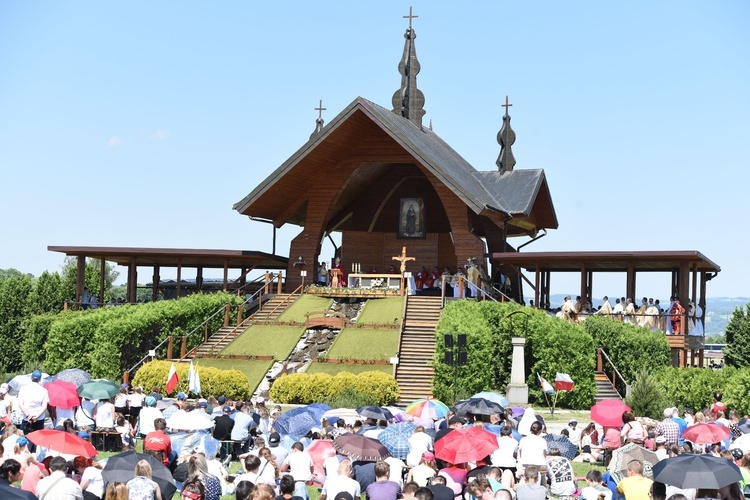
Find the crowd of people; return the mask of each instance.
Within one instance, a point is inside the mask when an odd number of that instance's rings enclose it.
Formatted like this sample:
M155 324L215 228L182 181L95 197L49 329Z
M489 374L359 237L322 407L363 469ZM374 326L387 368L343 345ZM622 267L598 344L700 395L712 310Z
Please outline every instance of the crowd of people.
M223 495L232 494L238 499L269 500L307 500L309 488L319 488L321 500L352 500L363 495L368 500L394 500L398 498L417 498L421 500L491 500L536 500L579 497L585 500L693 500L699 498L742 500L742 491L750 482L750 432L750 418L727 408L718 392L710 408L694 412L690 409L667 408L661 421L639 418L628 410L621 415L621 424L602 427L592 422L580 428L575 419L553 436L549 436L545 421L530 408L517 415L510 409L487 416L468 415L468 419L450 411L443 419L417 420L404 458L386 457L380 460L362 460L333 451L314 458L308 451L317 439L332 439L351 433L377 439L395 420L324 418L303 437L280 434L275 424L282 413L280 406L267 407L264 398L233 402L222 396L191 400L182 392L173 400L166 400L155 387L150 394L124 385L113 399L91 403L88 409L79 408L87 419L55 418L56 410L49 406L38 372L34 372L31 383L23 386L11 407L21 408L20 422L11 417L6 404L1 438L0 493L11 491L22 498L69 499L161 499L162 491L147 460L138 461L129 481L104 483L101 464L90 458L66 455L35 447L24 435L33 430L60 425L60 429L86 439L94 432L111 432L119 435L123 449L133 449L140 440L144 454L150 455L170 471L173 483L183 498L217 500ZM584 479L575 477L573 462L608 464L618 448L630 442L654 451L659 460L687 453L707 453L736 462L741 467L743 481L720 491L685 490L652 482L643 462L630 461L623 470L601 473L594 469ZM497 432L489 454L463 463L452 463L441 460L435 443L467 425ZM197 415L209 422L201 433L218 446L173 446L183 429L168 427L178 413ZM683 437L690 426L711 421L727 428L729 437L719 443L695 444ZM8 387L3 385L0 394L5 398ZM239 468L242 472L230 475L229 470ZM413 417L401 413L402 421Z

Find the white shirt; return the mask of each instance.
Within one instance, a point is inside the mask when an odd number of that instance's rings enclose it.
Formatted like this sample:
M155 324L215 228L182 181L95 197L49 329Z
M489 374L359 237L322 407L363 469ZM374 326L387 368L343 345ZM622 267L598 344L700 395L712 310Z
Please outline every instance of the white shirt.
M46 389L36 382L32 382L21 387L17 398L20 408L26 417L33 417L40 419L46 410L49 402L49 397Z
M517 460L518 464L523 465L546 465L546 459L547 441L540 436L531 434L522 438L519 443L518 459Z
M75 422L75 413L73 408L61 408L57 407L56 410L56 417L55 427L63 428L63 423L67 418Z
M289 450L279 444L278 446L269 446L269 448L274 457L277 464L282 464L285 460L289 454Z
M142 393L134 392L135 393L129 395L128 400L131 408L132 407L136 407L134 408L142 407L143 403L144 400L146 396Z
M338 456L334 455L325 459L323 465L325 472L325 480L327 481L330 479L338 476L338 469L340 462Z
M432 438L424 432L415 432L408 440L410 451L407 457L407 465L412 466L412 467L418 465L421 460L422 454L426 451L432 450L433 444Z
M95 419L97 427L104 428L114 428L115 424L114 417L114 404L107 402L100 402L97 406Z
M511 436L501 436L497 438L498 445L498 449L493 452L490 459L493 466L502 467L516 467L516 459L514 455L519 443Z
M154 423L155 419L159 418L163 418L162 412L154 407L143 407L139 414L139 430L140 434L145 435L149 433L154 431Z
M389 464L390 468L389 480L398 484L403 488L403 471L406 465L403 461L397 458L393 457L387 457L384 461Z
M40 497L45 494L44 500L83 500L83 495L79 484L75 481L66 477L63 471L54 471L47 477L40 479L36 487L36 495Z
M345 491L352 495L355 499L360 497L360 484L355 480L346 476L339 475L330 479L326 479L322 489L321 494L325 494L327 498L332 499L339 493Z
M313 465L311 458L307 452L303 451L302 452L293 450L286 458L283 463L289 465L289 471L296 481L308 481L312 476L311 469Z
M101 470L95 467L91 466L85 469L82 475L81 480L82 482L88 478L89 482L86 487L86 491L87 491L101 498L104 496L104 484Z

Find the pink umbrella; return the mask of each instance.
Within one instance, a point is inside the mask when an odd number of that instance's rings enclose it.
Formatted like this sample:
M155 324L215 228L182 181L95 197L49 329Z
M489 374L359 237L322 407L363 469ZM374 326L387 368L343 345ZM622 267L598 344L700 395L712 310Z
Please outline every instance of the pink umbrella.
M591 418L594 422L598 423L604 427L619 427L623 424L622 415L625 411L629 411L632 409L619 399L608 399L600 401L591 407Z
M309 455L313 462L313 475L321 479L325 477L324 463L326 459L336 455L336 449L334 448L331 440L314 440L305 450Z
M719 424L711 423L700 423L691 426L686 429L683 434L683 438L697 444L711 444L718 443L730 436L730 429L727 427Z
M80 398L77 392L77 386L73 383L61 380L57 380L48 383L43 387L47 390L49 397L49 404L53 406L65 409L80 405Z

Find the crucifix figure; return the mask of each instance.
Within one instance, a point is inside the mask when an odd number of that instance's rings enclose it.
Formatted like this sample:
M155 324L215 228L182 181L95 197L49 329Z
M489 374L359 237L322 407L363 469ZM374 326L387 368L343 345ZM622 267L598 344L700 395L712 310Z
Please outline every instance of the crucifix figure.
M392 257L392 260L396 260L401 262L400 270L402 274L405 272L406 268L406 262L409 261L413 261L416 259L413 257L407 257L406 254L406 246L402 247L402 252L400 256L396 256Z

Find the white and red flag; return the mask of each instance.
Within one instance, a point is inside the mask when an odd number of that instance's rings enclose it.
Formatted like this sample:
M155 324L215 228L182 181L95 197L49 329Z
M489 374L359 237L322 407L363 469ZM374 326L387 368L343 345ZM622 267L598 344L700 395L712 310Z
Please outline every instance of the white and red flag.
M547 394L553 394L555 391L551 384L543 377L541 377L538 372L537 375L540 381L541 387L544 393Z
M572 379L568 374L564 373L557 372L555 380L555 384L554 386L556 390L561 391L573 391L574 383Z
M179 380L174 363L172 363L171 368L169 372L166 384L166 390L167 394L171 394L177 386L179 382Z

